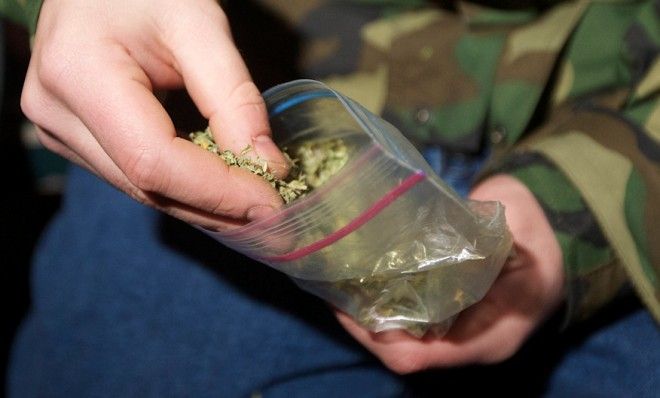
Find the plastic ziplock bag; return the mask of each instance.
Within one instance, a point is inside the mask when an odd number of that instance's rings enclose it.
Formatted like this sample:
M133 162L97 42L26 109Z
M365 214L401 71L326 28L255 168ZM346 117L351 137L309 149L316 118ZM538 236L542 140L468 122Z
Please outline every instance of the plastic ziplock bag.
M416 336L421 336L431 329L440 335L447 330L456 314L483 297L499 273L509 253L512 241L505 222L503 206L496 202L475 202L463 200L436 175L421 155L396 128L320 82L309 80L300 80L277 86L264 93L275 142L282 148L294 148L304 143L341 139L348 152L348 162L323 185L288 205L273 217L248 224L230 231L210 234L225 245L287 274L302 288L322 298L351 316L366 328L376 332L392 329L404 329Z

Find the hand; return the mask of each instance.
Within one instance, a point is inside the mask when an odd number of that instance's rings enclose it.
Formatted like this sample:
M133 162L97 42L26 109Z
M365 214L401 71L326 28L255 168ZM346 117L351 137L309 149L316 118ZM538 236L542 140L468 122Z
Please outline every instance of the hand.
M408 373L435 367L448 367L461 365L494 363L505 360L514 354L538 325L556 309L562 300L564 280L561 249L541 208L531 192L521 183L512 177L504 175L497 175L484 181L472 191L471 198L477 200L498 200L505 205L507 222L514 239L515 255L507 262L498 278L482 300L461 313L448 333L442 338L427 336L420 340L400 331L392 331L376 334L363 329L345 314L338 312L337 317L346 330L394 371L400 373Z
M250 145L281 176L287 173L287 162L272 141L264 102L232 40L227 19L214 0L49 0L44 2L38 23L32 56L23 91L22 106L24 112L39 128L39 139L46 147L95 173L138 200L189 222L213 229L222 229L270 214L283 203L276 192L261 179L241 169L228 167L216 156L177 136L172 121L151 91L185 86L202 115L208 119L216 140L222 148L238 152Z

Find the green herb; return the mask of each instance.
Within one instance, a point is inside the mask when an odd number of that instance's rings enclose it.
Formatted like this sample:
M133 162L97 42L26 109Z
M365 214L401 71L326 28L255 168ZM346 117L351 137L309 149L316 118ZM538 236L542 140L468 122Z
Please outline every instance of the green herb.
M285 178L281 179L270 172L267 161L262 159L246 156L254 149L250 146L246 147L238 155L228 150L223 150L215 143L209 127L205 130L191 133L190 140L202 148L218 155L230 166L243 168L261 177L277 190L285 203L289 203L305 195L315 188L319 187L344 166L348 159L348 151L344 142L340 139L308 141L296 146L291 154L285 149L283 153L291 165L289 173Z
M332 139L324 141L312 141L306 142L299 146L295 151L295 159L300 162L300 168L305 178L305 182L312 188L316 188L322 185L345 165L348 159L348 150L342 139Z

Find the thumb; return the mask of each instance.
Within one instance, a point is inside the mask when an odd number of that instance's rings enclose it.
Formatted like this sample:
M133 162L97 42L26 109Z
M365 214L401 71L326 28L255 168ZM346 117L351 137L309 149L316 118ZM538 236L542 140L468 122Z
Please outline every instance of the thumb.
M233 41L225 15L216 3L208 10L199 9L200 17L187 19L195 26L183 30L184 34L169 36L173 42L170 45L181 71L186 88L203 116L208 119L214 138L220 147L237 153L249 146L255 150L247 155L254 156L266 161L272 173L282 177L288 173L288 162L272 140L265 103Z
M215 140L222 149L229 149L235 153L239 153L249 146L254 151L247 151L246 156L266 160L269 170L279 177L283 177L287 175L289 168L289 164L278 147L273 142L265 103L258 89L247 74L241 78L237 78L236 85L225 98L217 109L209 118L209 124Z

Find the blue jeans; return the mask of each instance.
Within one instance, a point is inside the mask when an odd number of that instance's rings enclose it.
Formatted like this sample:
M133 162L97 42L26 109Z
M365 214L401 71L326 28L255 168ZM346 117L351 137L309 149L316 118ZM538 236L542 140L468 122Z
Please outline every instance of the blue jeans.
M647 313L635 304L582 330L559 334L550 326L543 330L514 358L501 365L428 372L406 377L394 376L337 325L329 309L321 302L296 288L285 276L226 249L193 228L140 205L82 170L72 169L61 211L45 234L35 255L32 273L32 308L14 344L8 380L10 397L116 397L147 396L242 397L261 395L268 397L385 397L507 392L519 389L529 395L566 396L654 396L660 389L660 334Z

